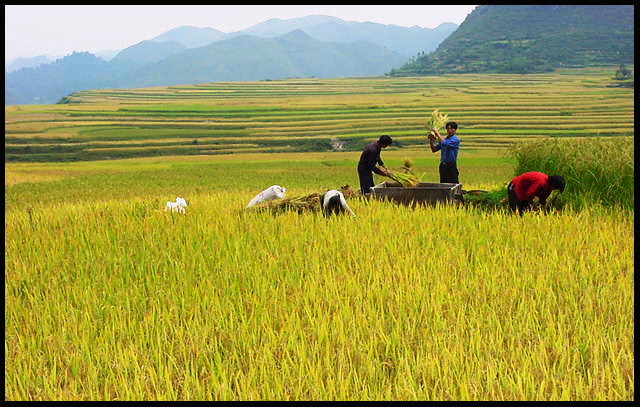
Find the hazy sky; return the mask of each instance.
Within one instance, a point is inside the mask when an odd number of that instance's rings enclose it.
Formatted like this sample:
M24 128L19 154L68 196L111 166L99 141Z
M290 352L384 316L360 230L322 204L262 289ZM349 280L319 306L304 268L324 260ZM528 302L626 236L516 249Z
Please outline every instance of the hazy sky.
M337 17L345 21L370 22L410 27L434 28L444 22L460 24L476 6L470 5L257 5L157 5L153 6L141 5L5 5L5 61L20 57L31 57L41 55L61 57L76 51L93 52L123 49L181 26L210 27L226 33L245 29L272 18L286 19L302 17L309 15L327 15Z

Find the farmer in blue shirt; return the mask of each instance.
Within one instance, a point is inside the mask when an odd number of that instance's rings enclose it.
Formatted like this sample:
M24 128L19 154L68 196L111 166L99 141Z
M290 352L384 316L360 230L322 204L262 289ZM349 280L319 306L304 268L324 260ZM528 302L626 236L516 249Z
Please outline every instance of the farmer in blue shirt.
M433 152L441 151L440 166L439 164L440 183L459 183L459 172L457 166L457 157L460 145L460 140L456 134L458 126L455 121L449 121L445 126L447 133L446 137L440 135L437 129L433 128L429 133L428 137L431 150Z

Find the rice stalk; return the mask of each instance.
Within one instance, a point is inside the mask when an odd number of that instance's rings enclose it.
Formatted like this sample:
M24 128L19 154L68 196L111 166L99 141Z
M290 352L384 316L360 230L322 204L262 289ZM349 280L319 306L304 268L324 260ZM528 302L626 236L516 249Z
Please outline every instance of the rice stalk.
M440 112L438 109L435 109L430 117L427 118L426 125L427 130L430 130L434 128L441 132L444 130L446 124L449 120L448 115Z
M403 159L403 166L396 171L389 171L388 177L401 184L405 188L409 187L413 187L417 186L420 182L419 178L413 173L413 161L407 158Z
M399 183L405 188L410 187L414 187L419 184L419 180L415 175L406 173L398 172L389 172L388 177Z

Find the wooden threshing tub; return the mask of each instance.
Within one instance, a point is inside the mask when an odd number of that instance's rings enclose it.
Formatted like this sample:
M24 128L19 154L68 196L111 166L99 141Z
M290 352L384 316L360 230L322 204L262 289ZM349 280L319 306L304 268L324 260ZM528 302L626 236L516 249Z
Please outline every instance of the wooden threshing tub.
M434 205L438 202L454 205L458 205L463 202L462 193L462 184L446 183L420 183L415 187L406 188L395 182L386 182L386 181L371 188L371 197L375 199L393 201L399 204L414 206L418 204L425 204Z

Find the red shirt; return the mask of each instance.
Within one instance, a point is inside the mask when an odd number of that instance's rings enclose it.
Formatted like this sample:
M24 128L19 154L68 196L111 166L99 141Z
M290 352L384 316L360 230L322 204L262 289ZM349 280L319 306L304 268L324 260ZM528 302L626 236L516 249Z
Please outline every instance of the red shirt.
M536 195L539 199L541 204L545 204L547 199L552 191L548 181L548 175L540 172L526 172L512 179L512 183L514 187L514 191L516 198L520 201L531 201Z

